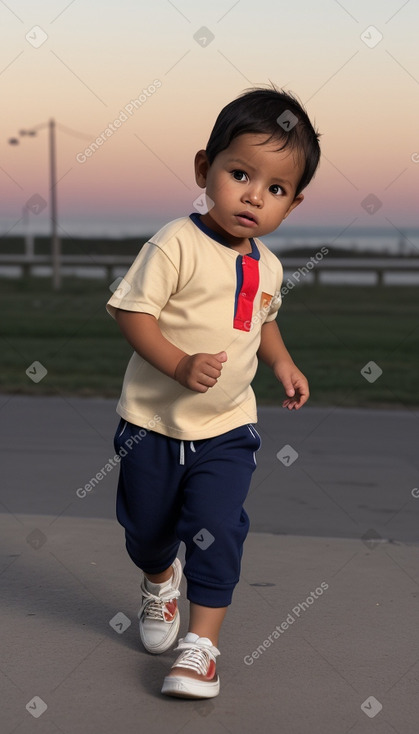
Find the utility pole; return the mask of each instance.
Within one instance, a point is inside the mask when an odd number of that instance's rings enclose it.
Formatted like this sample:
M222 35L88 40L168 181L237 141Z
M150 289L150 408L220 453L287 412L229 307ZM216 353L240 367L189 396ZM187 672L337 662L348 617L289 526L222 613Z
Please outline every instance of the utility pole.
M51 232L51 247L52 279L53 289L58 291L61 287L61 253L60 242L57 233L57 202L56 179L56 156L55 133L55 121L52 117L48 123L43 123L29 130L21 130L19 133L20 136L28 135L32 137L37 135L38 130L45 128L48 124L49 130L50 187L50 210ZM17 138L9 138L9 145L19 145L19 139ZM26 244L26 248L28 255L30 250L27 239ZM26 219L24 215L23 219L26 227ZM26 209L25 215L29 214Z
M57 231L58 225L57 216L57 189L56 166L56 123L53 117L48 123L44 122L29 130L22 130L18 132L20 136L28 135L31 136L36 136L38 131L48 126L49 132L49 156L50 178L50 210L51 232L51 252L52 274L52 284L54 290L59 290L62 284L61 269L61 243ZM58 128L69 135L86 140L91 140L93 136L83 134L73 130L58 123ZM19 139L15 137L8 140L10 145L19 145ZM29 255L31 251L31 245L28 238L26 244L26 251ZM26 227L28 211L26 208L23 218L24 224Z
M34 254L34 239L29 226L29 211L26 204L22 207L22 221L24 228L24 252L27 258L31 258Z
M52 259L52 271L53 289L58 291L61 287L61 244L57 234L57 207L56 176L56 152L55 129L55 121L52 117L49 122L49 143L50 165L50 203L51 225Z

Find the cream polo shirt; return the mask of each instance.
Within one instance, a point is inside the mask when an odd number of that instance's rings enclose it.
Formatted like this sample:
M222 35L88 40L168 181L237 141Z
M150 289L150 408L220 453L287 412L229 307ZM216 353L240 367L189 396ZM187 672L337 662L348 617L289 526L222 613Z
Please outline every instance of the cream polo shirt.
M134 352L128 364L116 412L127 421L177 439L195 440L213 437L245 424L257 422L256 401L251 385L257 368L257 354L263 322L274 320L281 302L282 267L278 259L260 240L251 239L252 253L243 256L235 251L216 233L203 224L198 213L168 223L142 247L137 257L106 305L107 312L115 319L116 308L154 315L165 338L188 354L227 352L227 358L217 383L204 394L191 391L155 368Z

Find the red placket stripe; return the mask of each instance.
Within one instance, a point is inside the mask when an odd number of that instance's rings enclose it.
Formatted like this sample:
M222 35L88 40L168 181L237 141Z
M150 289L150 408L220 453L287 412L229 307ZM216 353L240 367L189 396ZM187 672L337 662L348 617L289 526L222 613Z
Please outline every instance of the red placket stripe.
M250 331L253 312L253 308L254 300L259 288L259 264L258 260L244 255L242 258L242 270L243 278L241 288L237 300L237 305L234 320L234 328L246 331Z

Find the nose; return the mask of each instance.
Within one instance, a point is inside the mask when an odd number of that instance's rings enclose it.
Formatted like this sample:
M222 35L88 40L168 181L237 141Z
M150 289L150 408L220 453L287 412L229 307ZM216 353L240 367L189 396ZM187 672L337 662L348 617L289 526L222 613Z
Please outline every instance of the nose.
M263 200L261 187L255 184L250 184L244 193L244 203L250 204L250 205L259 207L263 206Z

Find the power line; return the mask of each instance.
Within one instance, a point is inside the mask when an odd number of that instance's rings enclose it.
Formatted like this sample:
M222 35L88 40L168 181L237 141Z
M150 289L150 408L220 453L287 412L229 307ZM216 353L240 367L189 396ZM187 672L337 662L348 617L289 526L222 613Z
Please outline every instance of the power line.
M75 137L87 140L92 140L94 136L81 133L61 124L62 123L57 123L57 127L64 132Z

